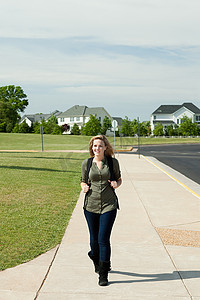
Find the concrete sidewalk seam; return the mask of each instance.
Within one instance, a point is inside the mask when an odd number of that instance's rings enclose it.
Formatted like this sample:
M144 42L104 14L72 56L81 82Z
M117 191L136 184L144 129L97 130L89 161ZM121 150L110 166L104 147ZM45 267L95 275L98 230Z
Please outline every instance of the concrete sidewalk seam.
M189 291L189 290L186 285L182 276L181 277L181 273L178 269L173 259L168 250L166 246L162 240L160 236L159 236L163 245L163 246L171 261L174 266L174 267L176 270L179 276L181 281L187 292L191 300L192 300L192 296Z
M47 278L51 268L55 259L57 254L60 247L60 243L57 247L57 248L55 252L52 260L45 275L43 280L37 292L36 291L36 295L34 299L34 300L38 300L37 299L42 288Z

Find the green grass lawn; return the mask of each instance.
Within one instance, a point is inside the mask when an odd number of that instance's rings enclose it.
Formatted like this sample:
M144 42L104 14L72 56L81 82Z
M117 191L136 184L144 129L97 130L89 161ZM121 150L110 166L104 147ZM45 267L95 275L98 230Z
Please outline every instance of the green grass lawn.
M0 133L0 150L32 150L41 151L42 147L40 134L29 134L7 133ZM91 137L85 136L58 135L57 135L43 135L44 145L44 150L83 150L88 149L88 144ZM144 137L140 138L140 145L154 144L173 143L200 143L200 138L165 138L161 137L155 138L147 138ZM134 137L125 137L121 138L116 136L116 149L122 149L128 146L137 146L138 142L138 139ZM109 141L114 145L114 137L108 137Z
M42 150L41 135L39 134L28 134L8 133L0 133L0 150ZM59 135L46 135L46 133L43 137L44 150L69 150L84 149L88 149L88 144L91 137L81 136Z
M79 196L80 190L80 184L81 166L82 160L89 156L87 153L70 153L24 152L6 152L6 150L32 150L41 151L41 136L36 134L14 134L0 133L0 150L4 150L0 155L0 270L15 266L24 262L28 261L54 247L60 243L71 215ZM51 135L44 135L44 150L65 150L88 149L88 143L91 137L62 135L57 136ZM140 145L149 144L172 143L200 143L200 138L141 138ZM116 138L116 148L119 149L133 145L137 145L137 138ZM113 145L113 137L108 139Z
M58 153L5 153L0 153L0 181L1 185L0 202L0 270L6 269L30 260L45 252L60 243L71 215L79 196L80 190L80 182L81 166L82 160L88 156L88 154Z
M141 147L143 145L169 144L194 143L200 143L200 138L186 137L181 137L183 138L177 137L173 137L175 138L169 137L141 137L140 139L140 143ZM119 148L121 144L123 146L130 145L137 146L138 144L138 138L132 137L125 137L121 138L118 138L117 143L117 144ZM122 141L119 140L121 139Z

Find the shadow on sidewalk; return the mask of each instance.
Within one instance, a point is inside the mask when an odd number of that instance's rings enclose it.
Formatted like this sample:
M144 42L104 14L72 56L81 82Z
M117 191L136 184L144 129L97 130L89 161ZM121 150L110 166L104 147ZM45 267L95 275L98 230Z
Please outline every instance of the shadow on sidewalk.
M108 272L114 274L118 274L133 277L137 277L136 279L127 280L113 281L109 281L109 284L124 283L129 283L146 282L165 281L175 280L186 279L196 278L200 278L200 271L174 271L173 273L169 273L151 274L143 274L127 272L119 271L113 271L115 270ZM143 279L138 279L138 277L140 278L145 278Z

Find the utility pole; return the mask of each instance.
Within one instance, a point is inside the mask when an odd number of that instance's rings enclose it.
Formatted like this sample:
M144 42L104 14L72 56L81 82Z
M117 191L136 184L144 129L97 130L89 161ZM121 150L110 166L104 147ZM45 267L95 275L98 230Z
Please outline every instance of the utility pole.
M140 131L139 126L140 122L139 121L139 117L137 118L138 124L138 156L140 160Z
M43 126L40 126L40 130L42 143L42 153L44 149L43 148Z

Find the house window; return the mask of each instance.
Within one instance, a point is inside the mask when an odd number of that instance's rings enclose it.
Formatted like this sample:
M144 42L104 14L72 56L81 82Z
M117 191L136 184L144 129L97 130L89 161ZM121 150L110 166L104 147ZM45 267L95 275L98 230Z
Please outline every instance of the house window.
M70 122L74 122L74 117L70 117Z
M101 117L99 117L99 121L101 122Z
M196 121L200 121L200 116L196 116Z
M64 118L60 118L60 122L64 122Z
M177 124L179 124L179 119L177 119Z
M154 117L154 120L156 120L156 115L152 116Z
M76 117L76 121L80 121L80 117Z

